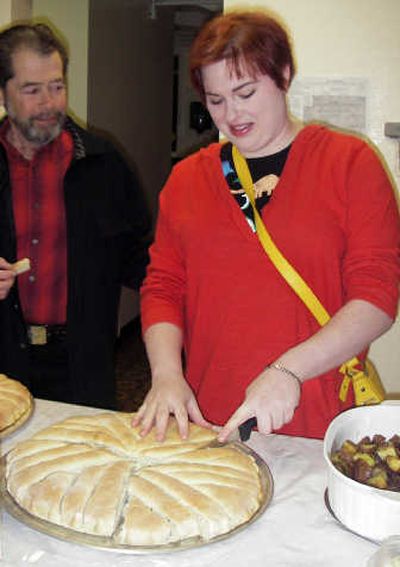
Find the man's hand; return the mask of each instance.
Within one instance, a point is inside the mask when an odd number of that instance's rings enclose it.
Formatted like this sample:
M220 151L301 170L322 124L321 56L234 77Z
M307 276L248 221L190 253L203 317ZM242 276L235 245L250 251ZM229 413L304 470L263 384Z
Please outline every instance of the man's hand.
M156 430L156 439L160 441L164 440L169 417L172 413L176 418L180 435L182 439L186 439L189 431L189 419L197 425L208 428L212 428L212 424L206 421L202 415L194 395L184 377L164 377L159 377L153 384L132 422L133 427L141 424L140 434L145 437L154 426Z
M7 297L10 290L13 285L15 280L16 274L13 268L13 265L6 261L4 258L0 257L0 300L4 299Z

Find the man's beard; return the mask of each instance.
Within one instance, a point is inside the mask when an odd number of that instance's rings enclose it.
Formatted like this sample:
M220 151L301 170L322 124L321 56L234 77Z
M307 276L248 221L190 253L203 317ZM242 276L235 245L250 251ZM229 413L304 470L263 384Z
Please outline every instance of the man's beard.
M65 118L65 114L59 111L55 112L38 114L40 115L30 117L25 120L18 119L11 108L7 108L7 112L10 119L14 125L28 142L32 143L38 146L42 146L47 144L56 138L60 134L64 124ZM35 120L47 118L49 117L53 117L57 120L54 124L41 127L35 126Z

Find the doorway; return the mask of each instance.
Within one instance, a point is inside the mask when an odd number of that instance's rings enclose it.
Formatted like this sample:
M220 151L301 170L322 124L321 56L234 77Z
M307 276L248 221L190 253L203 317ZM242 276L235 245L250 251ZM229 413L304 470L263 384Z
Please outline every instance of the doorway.
M190 126L192 102L198 102L190 86L187 71L188 50L197 30L206 19L222 10L222 0L91 0L89 8L88 93L88 106L87 119L89 127L112 139L140 178L154 222L157 218L158 196L175 162L217 138L218 132L212 127L199 132ZM120 310L120 328L124 327L139 314L138 295L131 290L123 289Z
M223 0L93 0L89 6L88 121L89 126L111 137L124 154L130 164L139 174L153 218L157 215L158 194L166 180L174 162L216 139L219 135L215 128L206 123L196 128L193 115L199 102L189 83L188 70L188 54L191 43L197 31L206 19L223 10Z

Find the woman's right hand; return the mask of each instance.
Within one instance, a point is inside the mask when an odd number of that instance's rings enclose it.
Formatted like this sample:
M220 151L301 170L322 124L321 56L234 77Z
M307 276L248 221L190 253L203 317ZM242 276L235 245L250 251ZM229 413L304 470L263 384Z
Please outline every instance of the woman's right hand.
M0 257L0 300L4 299L7 297L10 290L14 283L16 275L11 264L4 259L5 258Z
M154 426L156 430L156 439L160 441L164 440L169 417L171 414L175 416L181 438L187 439L189 431L189 420L200 426L208 428L213 428L212 424L205 420L200 410L195 397L187 382L183 376L159 376L157 380L153 380L152 386L145 399L132 421L133 426L141 425L140 436L146 436Z

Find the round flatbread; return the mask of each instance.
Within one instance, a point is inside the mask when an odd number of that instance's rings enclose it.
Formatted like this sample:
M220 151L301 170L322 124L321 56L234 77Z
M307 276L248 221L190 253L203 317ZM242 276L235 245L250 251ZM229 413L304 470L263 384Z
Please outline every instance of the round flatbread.
M174 417L169 420L165 441L161 443L155 439L154 431L144 438L140 436L139 429L131 426L133 414L119 413L101 413L96 415L72 417L45 429L15 447L6 457L6 481L7 491L20 507L37 517L60 526L85 533L109 538L117 545L144 546L162 546L195 538L206 541L230 531L249 520L261 506L262 494L259 470L254 458L240 450L235 445L219 446L214 443L217 433L191 424L189 437L182 441Z
M16 380L10 378L3 374L0 374L0 436L4 436L13 431L28 419L32 411L33 405L33 399L28 389L23 384Z

